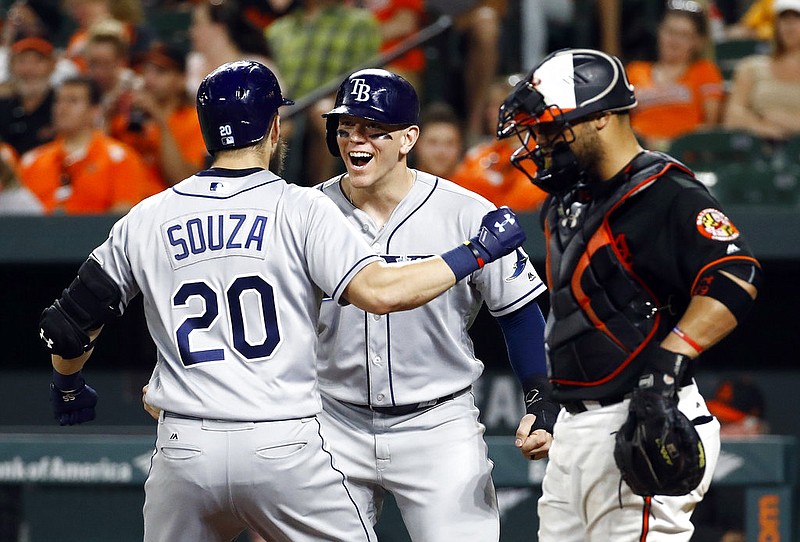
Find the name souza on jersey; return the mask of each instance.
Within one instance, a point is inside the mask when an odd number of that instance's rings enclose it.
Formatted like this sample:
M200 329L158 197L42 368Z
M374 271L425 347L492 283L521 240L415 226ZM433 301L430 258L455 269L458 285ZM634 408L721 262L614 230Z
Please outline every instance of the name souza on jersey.
M266 251L265 239L268 216L261 209L260 213L251 209L242 209L211 213L198 213L179 217L161 225L161 233L173 267L178 268L205 260L227 256L240 256L264 259Z

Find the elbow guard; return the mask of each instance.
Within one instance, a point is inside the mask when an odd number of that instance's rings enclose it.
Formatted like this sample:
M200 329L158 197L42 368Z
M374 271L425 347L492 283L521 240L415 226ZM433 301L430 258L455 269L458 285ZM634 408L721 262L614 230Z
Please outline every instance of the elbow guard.
M119 307L121 296L119 288L95 260L89 258L80 268L77 276L70 285L54 303L43 311L40 320L40 338L52 353L68 359L76 358L94 346L87 333L100 327L121 313Z
M702 295L713 298L725 305L739 323L743 320L753 305L754 299L747 291L720 271L723 270L732 275L751 284L758 290L761 284L762 272L759 266L752 264L741 264L739 265L713 270L699 279L698 285L693 292L693 295Z

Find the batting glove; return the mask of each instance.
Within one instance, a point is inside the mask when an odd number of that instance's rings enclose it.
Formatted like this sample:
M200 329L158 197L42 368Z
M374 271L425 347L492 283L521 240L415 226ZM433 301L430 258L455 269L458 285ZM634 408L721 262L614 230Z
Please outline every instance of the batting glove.
M484 216L478 234L462 245L442 255L446 263L450 266L458 281L487 264L500 258L512 252L523 244L526 239L526 235L519 222L518 218L510 208L504 206L489 212Z
M70 375L64 375L53 370L53 381L50 385L50 399L53 409L55 419L59 421L60 425L73 425L95 420L95 407L97 403L97 394L95 390L86 384L80 372Z

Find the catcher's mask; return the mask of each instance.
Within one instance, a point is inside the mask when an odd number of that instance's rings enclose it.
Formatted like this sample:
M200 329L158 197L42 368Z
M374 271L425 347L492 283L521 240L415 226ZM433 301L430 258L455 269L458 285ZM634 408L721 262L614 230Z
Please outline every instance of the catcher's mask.
M512 164L528 176L534 184L547 192L557 194L565 192L585 180L586 172L582 170L570 145L576 140L572 125L603 113L629 110L637 104L633 90L620 60L616 57L592 49L563 49L549 55L519 82L502 104L498 114L497 137L502 139L516 134L522 144L511 157ZM534 128L547 129L551 148L544 148L537 143ZM536 165L534 171L529 161Z

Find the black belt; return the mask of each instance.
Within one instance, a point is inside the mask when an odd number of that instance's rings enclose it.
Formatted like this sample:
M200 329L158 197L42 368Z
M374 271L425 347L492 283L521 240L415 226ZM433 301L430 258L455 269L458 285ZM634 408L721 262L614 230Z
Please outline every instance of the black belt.
M464 394L471 390L471 385L458 391L433 400L404 405L394 406L381 406L361 405L342 401L353 406L366 409L383 414L399 416L434 407L444 402L451 400Z
M618 396L620 397L607 398L596 400L577 400L561 404L570 414L577 414L622 402L627 396Z

